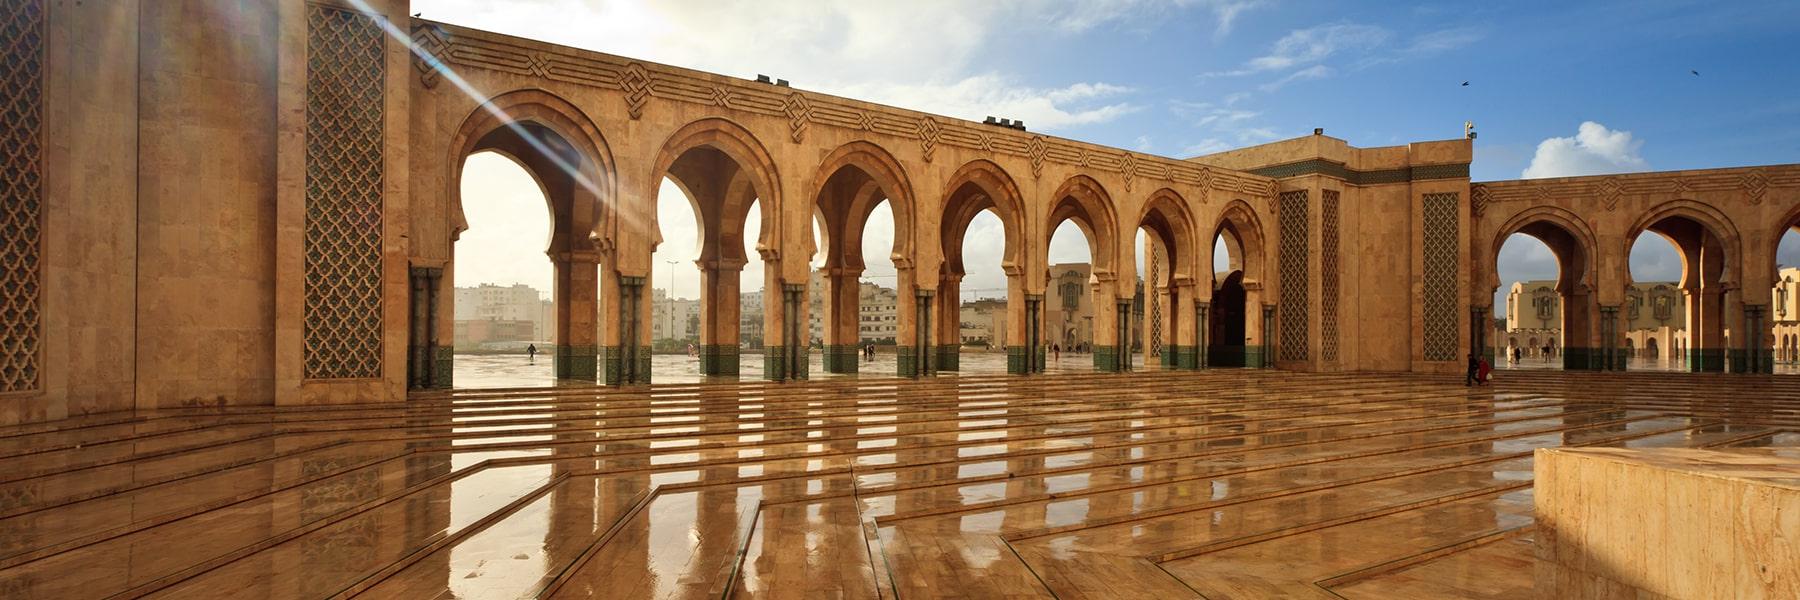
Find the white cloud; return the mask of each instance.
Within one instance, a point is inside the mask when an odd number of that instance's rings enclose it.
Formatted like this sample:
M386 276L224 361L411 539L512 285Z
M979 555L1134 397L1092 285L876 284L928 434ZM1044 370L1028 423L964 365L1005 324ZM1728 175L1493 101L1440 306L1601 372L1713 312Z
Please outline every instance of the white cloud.
M1643 142L1634 138L1630 132L1612 130L1597 122L1588 121L1581 123L1574 137L1554 137L1546 139L1540 143L1529 165L1522 173L1522 178L1539 178L1573 176L1648 170L1649 164L1638 154Z
M1316 63L1338 53L1349 50L1364 50L1383 45L1391 35L1386 29L1374 26L1344 23L1318 26L1291 31L1275 43L1270 53L1249 60L1239 69L1221 72L1207 73L1207 77L1239 76L1272 71L1277 71Z
M1021 120L1033 131L1053 130L1070 126L1103 123L1138 110L1139 106L1126 102L1095 102L1101 99L1128 93L1130 89L1102 83L1078 83L1061 88L1041 89L1022 85L995 73L967 77L954 82L901 83L876 81L847 85L832 91L846 96L877 101L959 118L979 120L989 115Z
M1332 68L1325 65L1314 65L1307 68L1295 71L1280 79L1258 87L1262 92L1272 92L1292 82L1328 77L1334 72Z
M1179 156L1186 157L1200 156L1232 149L1232 145L1219 138L1207 138L1197 143L1186 146L1181 150Z

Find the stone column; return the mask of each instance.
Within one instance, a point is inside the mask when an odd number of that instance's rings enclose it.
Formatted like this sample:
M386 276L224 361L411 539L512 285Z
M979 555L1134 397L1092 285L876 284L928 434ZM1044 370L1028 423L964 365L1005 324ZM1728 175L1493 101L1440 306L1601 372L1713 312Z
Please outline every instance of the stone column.
M702 287L700 309L701 327L700 338L700 373L706 376L735 376L739 374L740 362L740 333L741 309L740 278L744 261L715 260L711 261L697 261L701 274Z
M1772 373L1775 361L1772 339L1772 326L1767 318L1768 304L1745 304L1743 308L1744 321L1742 347L1747 357L1748 368L1746 372L1757 373Z
M859 278L861 269L842 267L825 269L823 299L824 369L831 373L857 373L860 361L860 291Z
M1493 326L1490 318L1492 306L1471 306L1470 313L1470 352L1485 357L1490 365L1498 365L1494 362L1496 358L1492 345L1488 343L1488 330Z
M1157 347L1161 366L1167 369L1172 369L1180 366L1179 356L1183 347L1176 316L1183 313L1177 310L1177 305L1182 299L1177 288L1167 285L1158 285L1158 301L1155 307L1156 311L1157 334L1152 341Z
M782 291L783 314L782 319L784 330L783 336L784 348L782 369L788 379L801 380L809 378L811 336L808 328L810 308L807 283L784 283L779 287Z
M934 362L934 371L958 371L960 366L961 330L960 301L960 285L963 275L958 274L941 277L935 295L934 304L936 308L931 316L936 323Z
M1624 370L1625 353L1621 345L1620 320L1619 316L1620 306L1614 305L1604 305L1599 307L1599 343L1597 348L1590 349L1592 353L1590 360L1596 370Z
M771 381L783 381L787 379L787 348L786 305L779 262L765 259L763 295L764 378Z
M1261 343L1257 361L1252 365L1249 360L1250 346L1246 347L1246 366L1253 366L1259 368L1272 368L1275 363L1276 342L1270 335L1276 331L1276 305L1272 303L1265 305L1261 305L1262 316L1258 330L1256 334Z
M554 288L556 328L555 375L558 379L596 381L598 373L597 357L599 352L599 341L596 336L599 267L597 258L578 252L566 252L552 255L555 273Z
M1006 338L1007 368L1009 374L1028 374L1034 372L1030 357L1037 340L1032 334L1032 323L1037 317L1028 301L1024 278L1019 268L1014 267L1007 270Z
M1264 305L1262 282L1245 282L1244 325L1244 343L1242 366L1249 368L1263 368L1265 363L1272 364L1274 357L1272 350L1274 343L1272 336L1274 331L1273 303Z
M1210 303L1203 301L1195 301L1193 313L1195 317L1192 329L1194 333L1193 358L1193 368L1201 370L1209 368L1209 349L1212 342L1209 338L1210 328Z
M1617 341L1611 340L1597 330L1600 309L1594 294L1582 289L1560 295L1562 322L1562 338L1556 351L1560 353L1564 370L1604 370L1606 365L1602 349L1609 345L1617 345Z
M1715 286L1706 286L1698 288L1684 288L1689 370L1695 372L1718 372L1724 370L1722 290Z

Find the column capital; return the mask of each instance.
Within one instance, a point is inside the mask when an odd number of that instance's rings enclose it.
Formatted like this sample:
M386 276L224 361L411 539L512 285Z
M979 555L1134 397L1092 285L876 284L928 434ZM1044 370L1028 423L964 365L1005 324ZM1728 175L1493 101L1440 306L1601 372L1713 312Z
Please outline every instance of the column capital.
M598 264L602 261L599 251L589 250L569 250L571 251L551 252L545 252L553 262L562 263L583 263Z
M694 261L695 265L702 270L728 271L739 272L748 263L748 259L732 258L717 258L713 259L699 259Z

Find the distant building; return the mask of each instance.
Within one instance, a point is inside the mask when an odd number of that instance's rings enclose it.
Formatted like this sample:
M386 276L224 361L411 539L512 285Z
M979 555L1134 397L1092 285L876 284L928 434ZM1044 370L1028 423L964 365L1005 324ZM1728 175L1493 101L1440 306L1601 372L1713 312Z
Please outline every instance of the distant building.
M1094 312L1090 284L1091 266L1086 263L1064 263L1049 266L1049 287L1045 304L1046 333L1052 334L1043 336L1045 344L1057 344L1064 348L1093 343L1093 324Z
M1676 282L1638 282L1628 288L1622 312L1623 345L1631 357L1652 359L1679 358L1687 346L1685 323L1685 300ZM1497 320L1497 330L1493 340L1497 355L1506 356L1514 348L1520 349L1522 357L1557 356L1563 347L1561 298L1554 280L1516 281L1506 296L1506 315L1503 321Z
M667 290L658 288L653 289L652 308L653 319L651 324L653 344L672 344L698 343L700 326L700 301L691 299L670 298Z
M554 303L533 287L523 284L504 286L484 283L477 286L455 288L454 307L454 346L460 349L476 349L496 343L549 342L555 336Z

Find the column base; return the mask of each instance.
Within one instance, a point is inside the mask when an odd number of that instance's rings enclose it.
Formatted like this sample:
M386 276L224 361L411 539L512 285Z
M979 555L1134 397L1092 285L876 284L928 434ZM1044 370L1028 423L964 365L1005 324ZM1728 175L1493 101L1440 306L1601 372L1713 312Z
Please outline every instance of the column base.
M784 381L787 377L785 366L785 346L764 346L764 376L767 381Z
M738 346L733 344L708 344L700 347L700 371L703 376L738 376L740 372L740 350Z
M433 377L430 385L430 389L449 389L453 387L454 349L449 346L441 346L435 348L434 354L431 358L433 365Z
M603 374L603 385L614 386L622 384L622 361L623 353L619 346L600 346L601 361L604 365Z
M861 361L861 351L859 346L853 345L834 344L824 346L824 367L827 373L854 374L858 372L858 368Z
M1725 360L1725 353L1723 349L1709 348L1697 348L1688 350L1688 367L1690 372L1724 372Z
M556 346L554 361L555 377L561 379L595 381L597 374L597 347L590 345L560 345Z
M1265 347L1260 345L1247 345L1242 347L1243 355L1243 366L1249 368L1267 368L1273 366L1273 357L1267 355L1265 351Z
M919 373L916 350L913 346L896 346L896 375L900 377L916 377Z
M936 347L935 360L935 371L958 371L960 366L960 346L956 345L940 345Z
M637 372L639 376L637 381L632 383L648 384L652 382L652 361L651 346L646 345L639 348L638 359L638 367Z
M1007 372L1010 374L1021 375L1030 374L1027 348L1022 346L1006 346L1005 348L1007 357L1006 361L1007 365Z
M1163 347L1160 357L1160 364L1166 369L1171 369L1180 368L1180 360L1181 346L1175 345L1169 345Z
M1100 372L1119 372L1118 357L1119 349L1115 346L1104 346L1094 345L1093 362L1094 370Z

